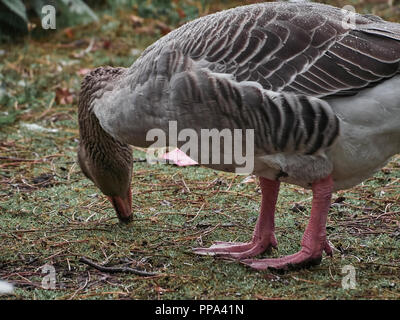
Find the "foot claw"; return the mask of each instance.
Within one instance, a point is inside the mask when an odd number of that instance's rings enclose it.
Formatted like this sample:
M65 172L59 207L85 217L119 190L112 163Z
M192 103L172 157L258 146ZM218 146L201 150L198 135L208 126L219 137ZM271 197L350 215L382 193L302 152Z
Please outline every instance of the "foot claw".
M322 261L322 256L312 256L303 251L299 251L298 253L288 256L280 258L270 259L245 259L240 261L241 263L246 265L254 269L259 270L265 270L269 269L280 270L291 270L305 268L311 266L317 265Z
M326 241L325 244L324 250L327 255L331 257L333 256L333 252L332 248L329 243L330 242Z
M229 258L240 259L252 257L262 253L266 251L271 251L271 249L277 247L277 243L275 237L273 236L271 241L256 242L254 241L246 243L223 242L219 241L214 243L211 247L207 248L194 248L192 249L194 253L202 255L207 255L224 257Z

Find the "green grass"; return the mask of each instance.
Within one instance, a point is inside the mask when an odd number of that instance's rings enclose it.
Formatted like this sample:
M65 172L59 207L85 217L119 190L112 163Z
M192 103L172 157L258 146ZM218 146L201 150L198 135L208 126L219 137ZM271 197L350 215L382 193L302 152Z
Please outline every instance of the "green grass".
M138 32L130 23L129 12L122 12L116 17L104 16L100 24L73 28L72 36L61 30L48 38L28 39L23 43L1 47L5 52L0 63L0 80L7 94L0 94L0 278L13 282L17 286L15 295L5 299L400 299L400 294L400 184L400 158L396 157L382 170L359 186L334 195L334 200L342 196L345 200L332 207L328 220L328 239L335 248L333 258L325 257L320 265L309 269L286 273L256 272L236 262L195 255L191 253L191 247L211 245L214 240L249 241L257 217L261 195L256 183L241 183L244 177L197 167L180 168L168 165L135 162L132 186L135 221L128 225L120 225L111 206L105 198L82 173L75 163L78 134L76 104L81 76L76 73L83 68L91 68L101 65L128 66L135 60L131 48L142 50L161 35L157 30L152 34ZM308 220L311 192L283 184L277 208L276 220L279 249L271 254L275 257L299 251L301 237ZM156 272L157 276L147 278L125 273L113 274L102 273L78 261L81 256L112 265L124 264ZM56 290L41 289L42 277L41 266L52 263L56 271ZM352 290L342 290L342 267L350 264L356 268L357 288ZM61 104L56 88L68 88L73 103ZM58 132L32 131L24 127L24 123L33 123ZM80 56L93 37L95 50ZM292 209L297 202L305 207L304 211L295 213ZM136 149L134 156L142 159L145 155Z

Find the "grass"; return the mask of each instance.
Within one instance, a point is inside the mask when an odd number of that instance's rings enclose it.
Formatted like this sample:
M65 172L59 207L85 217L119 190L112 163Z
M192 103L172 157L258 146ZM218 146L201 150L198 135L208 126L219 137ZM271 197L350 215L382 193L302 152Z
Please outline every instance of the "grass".
M255 182L243 183L244 177L197 167L180 168L165 164L150 165L145 162L135 161L132 188L135 219L130 225L120 225L108 201L83 175L76 163L76 151L78 140L76 102L83 70L101 65L129 66L138 54L131 49L142 50L162 34L152 19L145 20L144 25L153 27L144 31L142 26L132 26L131 12L118 12L117 17L103 16L100 24L77 27L58 31L43 39L27 39L23 42L1 47L4 51L0 65L0 192L0 277L16 284L15 294L2 299L400 299L400 269L400 156L396 157L373 177L352 189L334 195L335 202L328 217L328 238L335 249L333 258L325 257L320 265L309 269L282 274L270 272L255 272L236 262L193 255L191 247L211 245L214 240L248 241L257 217L260 203L260 190ZM281 190L276 216L279 251L273 251L272 256L287 255L299 250L301 237L308 220L311 192L285 184ZM78 261L82 255L109 266L123 264L159 273L147 278L125 273L113 274L102 273ZM43 290L41 268L46 264L54 265L56 273L56 290ZM342 290L342 267L353 264L356 271L357 289ZM36 131L25 125L33 123L50 130ZM141 151L134 150L135 159L145 158ZM390 19L399 21L396 6ZM93 51L85 52L92 40ZM385 7L368 9L386 11Z

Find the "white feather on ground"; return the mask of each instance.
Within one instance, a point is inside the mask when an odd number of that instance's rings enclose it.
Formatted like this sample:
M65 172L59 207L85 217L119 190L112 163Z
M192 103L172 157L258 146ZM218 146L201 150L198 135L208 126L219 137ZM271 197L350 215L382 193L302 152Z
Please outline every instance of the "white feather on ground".
M4 281L0 281L0 295L7 294L12 294L14 289L13 285Z

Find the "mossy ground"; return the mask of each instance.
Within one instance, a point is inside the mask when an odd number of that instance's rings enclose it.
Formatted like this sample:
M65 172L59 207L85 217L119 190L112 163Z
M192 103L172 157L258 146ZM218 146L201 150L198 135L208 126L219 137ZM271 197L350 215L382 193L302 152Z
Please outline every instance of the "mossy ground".
M161 35L159 29L139 31L132 25L129 9L112 16L103 16L100 23L57 31L43 39L27 39L22 43L3 45L0 64L1 80L9 96L1 99L0 110L0 277L16 284L15 295L2 298L9 299L400 299L400 157L396 157L383 169L359 186L333 195L337 203L333 205L328 218L328 239L335 248L333 258L324 258L318 267L281 274L272 272L256 272L236 262L193 255L191 247L211 245L214 240L246 241L250 238L260 205L260 193L256 182L242 183L245 177L196 167L180 168L164 164L150 165L145 162L135 162L132 186L135 219L130 225L120 225L110 204L91 182L84 177L76 163L77 137L77 96L81 79L80 70L102 65L129 66L136 58L131 49L142 50ZM301 237L308 220L311 192L283 184L276 213L279 248L272 256L291 254L299 250ZM78 261L81 255L109 265L125 264L159 273L147 278L125 273L112 274L102 273ZM41 287L43 275L40 268L46 264L54 265L56 272L56 290L46 290ZM356 271L357 288L348 290L342 288L342 267L353 264ZM394 21L399 21L399 6L389 8L380 6L376 12ZM25 123L33 123L54 131L32 131ZM143 152L136 150L134 155L137 159L144 158ZM92 40L93 50L84 52ZM378 7L370 6L364 10L371 12ZM345 2L331 2L343 6ZM296 206L304 211L292 210Z

